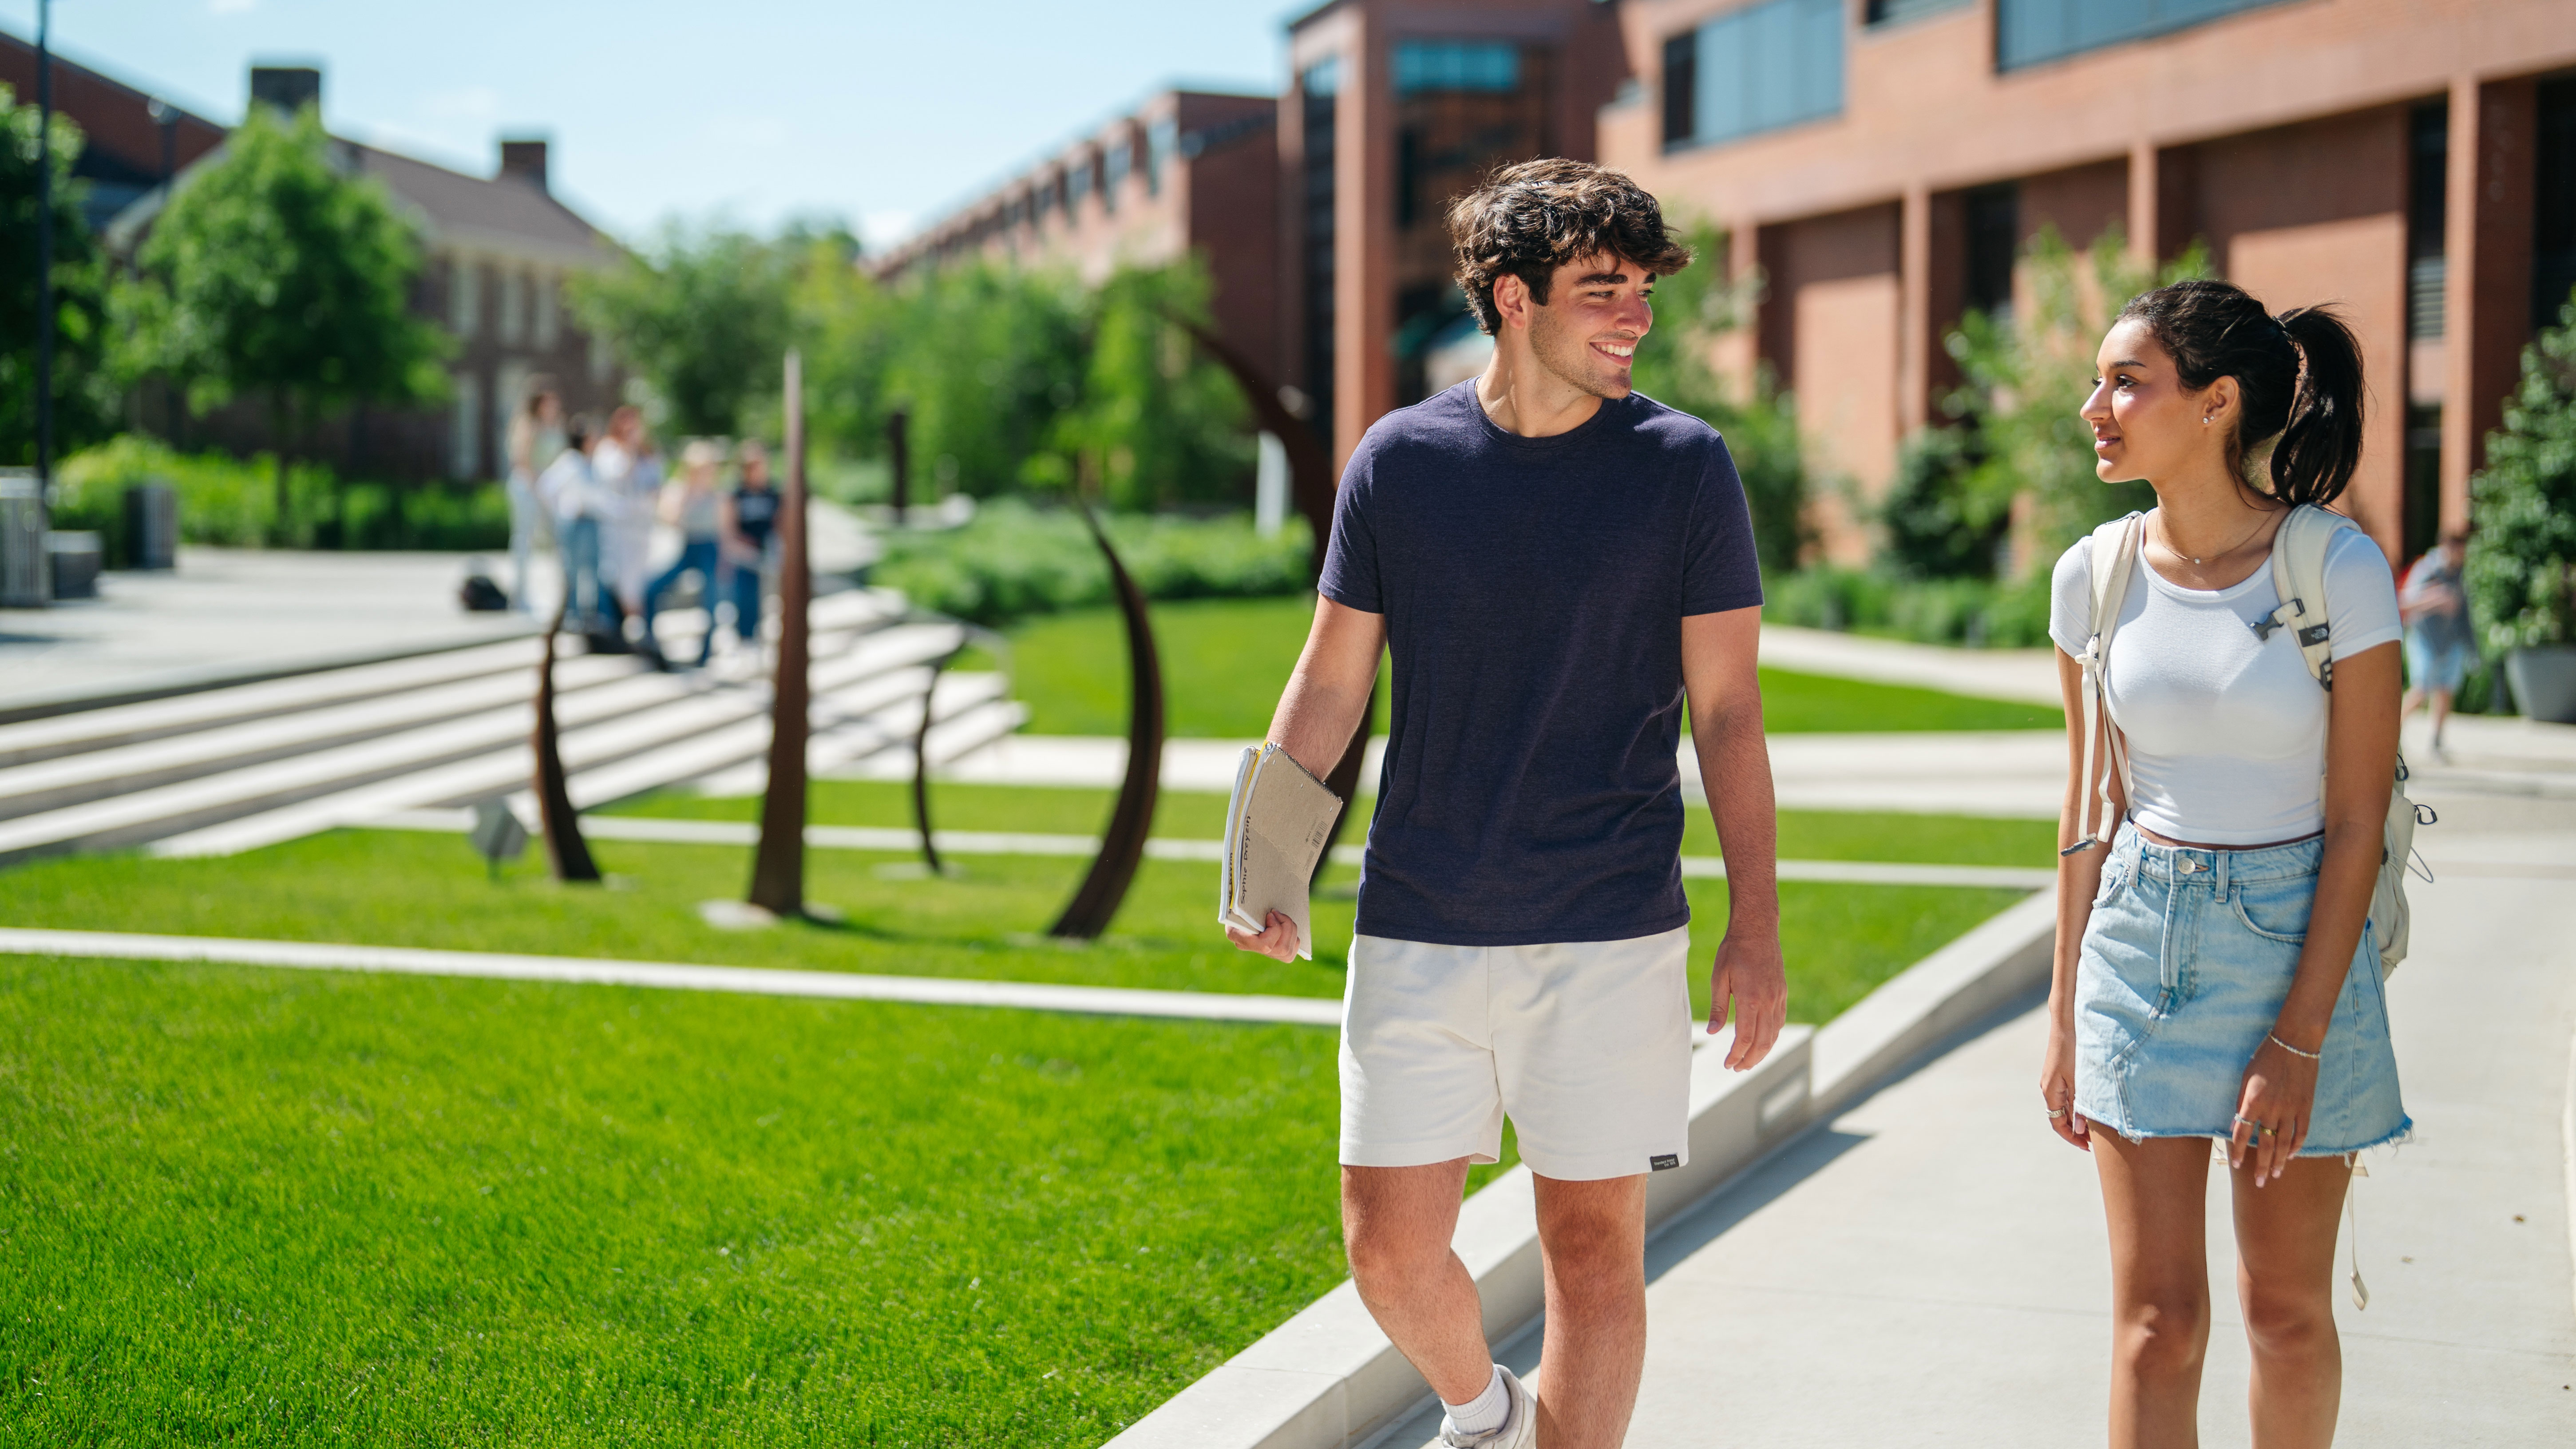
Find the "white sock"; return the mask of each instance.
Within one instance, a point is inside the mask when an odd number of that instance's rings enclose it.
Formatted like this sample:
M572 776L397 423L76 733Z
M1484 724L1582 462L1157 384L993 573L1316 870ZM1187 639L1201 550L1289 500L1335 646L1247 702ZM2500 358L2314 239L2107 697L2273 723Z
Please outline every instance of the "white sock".
M1490 1432L1503 1426L1507 1418L1510 1403L1508 1391L1504 1385L1501 1366L1496 1365L1483 1391L1466 1404L1451 1404L1443 1400L1443 1407L1452 1427L1460 1432L1473 1434Z

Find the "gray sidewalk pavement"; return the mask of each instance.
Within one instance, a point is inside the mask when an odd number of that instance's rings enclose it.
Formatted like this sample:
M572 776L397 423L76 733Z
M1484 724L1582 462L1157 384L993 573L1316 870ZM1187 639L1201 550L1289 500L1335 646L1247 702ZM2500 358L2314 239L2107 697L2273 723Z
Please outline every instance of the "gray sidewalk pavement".
M2035 1088L2045 1023L2037 1003L1865 1100L1664 1233L1650 1249L1651 1348L1631 1446L1959 1444L2056 1447L2102 1440L2109 1335L2108 1274L2101 1210L2090 1162L2045 1130ZM2440 881L2415 887L2414 954L2389 985L2399 1061L2416 1133L2412 1144L2370 1155L2371 1176L2357 1183L2361 1264L2372 1294L2366 1313L2338 1301L2347 1368L2340 1445L2537 1445L2576 1442L2576 1277L2571 1270L2567 1129L2576 976L2576 812L2554 829L2445 833L2426 847ZM2208 1444L2245 1445L2246 1350L2235 1302L2224 1174L2213 1172L2210 1234L2215 1320L2200 1419Z

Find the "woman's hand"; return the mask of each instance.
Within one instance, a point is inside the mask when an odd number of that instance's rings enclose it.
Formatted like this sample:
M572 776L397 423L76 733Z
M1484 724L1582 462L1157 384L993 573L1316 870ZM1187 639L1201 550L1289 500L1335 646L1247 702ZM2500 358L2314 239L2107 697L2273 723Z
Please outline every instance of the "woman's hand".
M2049 1114L2049 1125L2062 1139L2081 1150L2090 1151L2088 1122L2074 1108L2074 1067L2076 1052L2071 1023L2052 1020L2040 1084L2044 1111Z
M2257 1186L2279 1176L2303 1146L2310 1128L2319 1062L2287 1050L2268 1034L2246 1069L2228 1151L2231 1168L2242 1168L2250 1157Z
M1225 928L1228 939L1239 949L1264 955L1285 962L1292 962L1295 958L1298 940L1296 926L1293 920L1281 912L1274 910L1267 914L1264 930L1257 934L1243 932L1229 926Z

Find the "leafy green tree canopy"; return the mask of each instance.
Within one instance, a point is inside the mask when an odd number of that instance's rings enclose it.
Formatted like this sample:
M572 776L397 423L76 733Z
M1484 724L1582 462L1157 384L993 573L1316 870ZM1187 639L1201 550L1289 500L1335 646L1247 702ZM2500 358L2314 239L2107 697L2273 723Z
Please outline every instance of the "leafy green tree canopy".
M2543 331L2523 352L2520 385L2504 409L2504 426L2487 438L2487 465L2472 481L2472 514L2477 530L2471 539L2463 579L2475 619L2493 650L2576 643L2576 586L2571 586L2571 569L2576 569L2576 295L2560 310L2558 326Z
M1760 563L1767 573L1793 572L1812 535L1805 515L1811 487L1793 397L1779 388L1767 366L1733 397L1710 365L1710 349L1717 338L1747 325L1764 282L1758 272L1732 280L1724 274L1730 236L1710 223L1698 222L1684 230L1697 259L1687 270L1656 280L1654 329L1637 355L1632 376L1635 388L1660 402L1704 419L1722 435L1746 490Z
M106 436L114 428L116 390L103 365L106 328L103 261L80 210L84 186L70 174L84 141L77 125L57 111L51 127L51 217L56 338L53 379L55 440L58 455ZM39 291L36 280L38 109L14 104L8 87L0 85L0 460L17 466L33 463L36 428L35 374Z
M216 158L191 171L155 223L138 257L143 276L119 298L132 347L132 371L162 371L183 383L191 408L203 410L245 393L265 399L282 439L348 404L424 405L444 396L447 336L408 305L422 262L421 242L379 182L349 173L311 106L287 124L255 105Z
M619 266L575 281L571 295L580 318L654 391L668 426L683 434L732 435L743 431L753 411L774 400L781 385L781 359L791 337L791 305L798 265L809 249L794 236L771 242L719 223L695 225L673 220Z

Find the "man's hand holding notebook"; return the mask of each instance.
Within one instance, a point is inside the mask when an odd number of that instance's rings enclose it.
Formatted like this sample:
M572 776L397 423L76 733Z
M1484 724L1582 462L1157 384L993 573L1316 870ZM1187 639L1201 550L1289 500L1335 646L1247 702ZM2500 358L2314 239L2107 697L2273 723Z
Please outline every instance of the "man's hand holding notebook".
M1312 958L1309 883L1344 802L1273 742L1244 750L1227 812L1218 919L1238 945L1259 951L1265 945L1252 940L1271 930L1274 913L1293 927L1293 958Z

